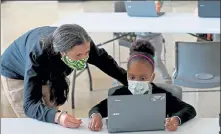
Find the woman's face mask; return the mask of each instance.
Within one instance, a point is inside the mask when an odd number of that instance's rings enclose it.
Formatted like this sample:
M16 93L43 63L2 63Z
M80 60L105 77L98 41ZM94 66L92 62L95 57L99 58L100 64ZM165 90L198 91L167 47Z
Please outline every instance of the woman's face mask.
M69 57L65 55L66 56L64 56L60 59L69 67L76 71L83 70L86 66L87 61L89 57L79 60L74 61L69 58Z

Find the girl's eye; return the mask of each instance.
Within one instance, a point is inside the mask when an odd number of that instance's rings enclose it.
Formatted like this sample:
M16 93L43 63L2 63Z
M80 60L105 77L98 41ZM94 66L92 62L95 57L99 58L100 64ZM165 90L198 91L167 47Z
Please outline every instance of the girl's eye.
M145 81L147 79L145 77L141 77L141 81Z
M133 76L128 77L131 79L129 80L134 80L136 78Z

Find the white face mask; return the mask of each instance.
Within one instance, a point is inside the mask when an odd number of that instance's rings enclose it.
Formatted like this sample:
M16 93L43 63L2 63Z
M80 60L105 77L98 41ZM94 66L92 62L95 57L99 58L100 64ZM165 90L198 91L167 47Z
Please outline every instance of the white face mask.
M152 92L152 87L149 81L138 81L128 80L128 88L133 95L140 95L146 93L148 91L149 94L153 93Z

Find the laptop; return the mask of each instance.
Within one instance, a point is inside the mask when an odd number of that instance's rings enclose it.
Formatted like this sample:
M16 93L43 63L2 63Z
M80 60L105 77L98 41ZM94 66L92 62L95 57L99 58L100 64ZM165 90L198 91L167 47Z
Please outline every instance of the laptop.
M163 94L156 94L134 95L129 95L113 96L109 96L108 99L108 118L106 121L109 134L110 133L127 132L131 132L148 131L163 130L165 129L166 107L166 94L162 93Z
M125 5L128 16L135 17L157 17L161 16L165 14L165 12L157 12L156 9L155 1L125 1Z
M215 1L213 0L199 0L198 3L198 16L204 18L220 18L220 3L221 3L219 0Z

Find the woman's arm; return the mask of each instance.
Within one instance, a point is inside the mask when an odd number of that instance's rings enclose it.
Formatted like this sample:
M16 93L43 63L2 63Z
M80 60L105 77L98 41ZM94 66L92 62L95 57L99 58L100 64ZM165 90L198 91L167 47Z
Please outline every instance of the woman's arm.
M110 76L122 83L122 84L127 85L127 73L125 69L121 68L113 58L109 55L108 54L103 48L99 48L95 45L93 41L91 41L91 46L89 58L88 63L95 65L97 67L105 73Z
M56 109L52 108L50 108L42 103L42 81L40 75L41 69L40 71L40 66L38 61L39 59L37 55L31 52L29 56L27 56L26 61L24 81L24 111L26 115L26 116L42 121L46 122L55 123L55 115L58 111Z
M171 94L172 93L167 93L166 98L167 113L172 117L172 116L179 117L180 121L180 125L190 120L196 116L196 112L193 106L191 106L191 105L184 102L179 99Z

